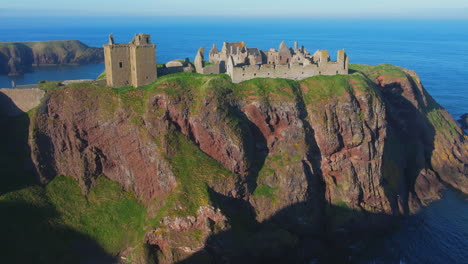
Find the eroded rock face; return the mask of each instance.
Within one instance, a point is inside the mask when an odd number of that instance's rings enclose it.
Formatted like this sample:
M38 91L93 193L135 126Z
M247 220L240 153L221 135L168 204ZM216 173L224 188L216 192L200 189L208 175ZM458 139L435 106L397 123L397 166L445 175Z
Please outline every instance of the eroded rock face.
M31 132L33 161L37 164L37 169L41 182L46 183L56 175L64 175L71 176L77 179L84 189L91 187L96 177L102 174L112 180L119 182L125 189L134 191L141 200L148 200L169 193L176 185L176 181L167 161L163 158L157 147L139 126L134 123L123 109L115 108L103 109L110 104L119 104L118 98L110 96L104 100L100 100L99 94L89 93L89 90L73 89L67 89L62 92L52 93L38 111L35 119L34 128Z
M464 129L468 129L468 113L464 113L466 114L461 115L459 120L458 120L461 125L462 128Z
M233 86L220 77L198 76L189 84L175 78L157 82L153 91L137 91L122 96L99 87L82 88L72 87L52 92L37 113L31 127L31 141L32 153L41 181L45 183L57 174L72 176L79 180L85 190L92 185L95 176L102 174L134 192L145 202L158 201L160 208L167 204L167 196L177 192L184 177L174 161L177 150L167 138L168 134L181 133L200 150L232 173L232 179L214 178L205 184L211 196L207 204L199 204L198 211L191 215L170 214L172 208L184 206L179 202L169 204L156 229L147 232L146 242L162 251L161 263L170 263L197 256L201 262L240 261L239 255L248 256L251 260L260 261L268 254L282 254L280 248L301 248L300 236L350 232L368 232L391 225L395 216L413 213L432 200L440 198L440 193L446 183L468 194L468 138L445 110L428 95L414 72L398 68L391 73L370 68L349 76L315 77L299 82L283 82L276 80L254 80ZM248 243L230 232L239 233L239 227L247 224L252 227L240 232L261 240L270 237L275 243ZM128 104L135 100L141 100L143 108Z
M205 260L210 260L209 253L203 252L206 242L206 238L211 234L224 231L228 228L228 223L226 218L221 211L210 206L201 206L195 216L179 217L166 217L162 219L160 227L147 233L145 239L148 244L157 246L165 257L158 259L159 263L172 263L176 260L182 260L198 252L202 251L204 256L200 259ZM193 236L194 233L199 235Z

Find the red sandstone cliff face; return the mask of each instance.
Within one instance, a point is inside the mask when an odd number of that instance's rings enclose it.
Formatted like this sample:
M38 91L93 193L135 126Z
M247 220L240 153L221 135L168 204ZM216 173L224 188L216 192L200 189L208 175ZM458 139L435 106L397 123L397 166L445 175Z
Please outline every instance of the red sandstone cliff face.
M57 174L72 176L80 181L84 189L92 185L95 177L102 174L134 192L146 203L157 201L156 211L167 206L157 228L147 231L146 242L158 247L163 253L159 263L169 263L184 259L197 252L215 263L221 255L233 261L243 254L253 262L262 260L273 251L280 255L292 245L299 247L297 234L332 234L336 231L367 231L388 227L393 216L413 213L433 199L439 198L445 183L468 193L468 138L445 111L427 94L414 72L394 67L389 72L376 66L364 68L350 76L315 77L300 82L273 80L254 80L233 86L223 77L197 76L189 84L176 76L158 81L152 91L133 91L124 96L99 87L72 87L52 92L33 120L31 137L32 155L41 180L45 183ZM170 212L184 206L184 200L170 204L170 197L187 183L175 158L179 150L167 136L180 133L200 150L232 173L230 177L212 178L204 185L208 190L209 200L202 199L196 212L181 216ZM232 235L229 230L247 234L251 237L273 237L255 244ZM243 226L255 226L246 231ZM186 197L187 201L198 197Z
M117 107L120 103L118 97L110 96L104 99L98 94L93 94L90 90L76 89L67 89L60 92L52 93L38 112L32 132L32 144L33 160L37 165L41 182L45 183L56 175L64 175L71 176L77 179L85 190L91 186L97 176L104 175L110 179L119 182L123 188L134 191L141 200L148 200L169 193L177 185L174 176L167 162L163 158L156 145L146 133L129 118L129 114L124 109Z

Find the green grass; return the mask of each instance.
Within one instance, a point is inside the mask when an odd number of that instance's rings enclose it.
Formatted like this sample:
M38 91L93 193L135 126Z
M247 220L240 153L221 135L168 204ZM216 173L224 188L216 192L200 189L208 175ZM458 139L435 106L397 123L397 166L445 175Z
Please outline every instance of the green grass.
M46 186L46 193L52 204L61 214L60 219L64 224L90 237L96 241L108 252L115 254L124 247L135 244L141 239L144 234L142 233L145 222L146 210L144 206L137 200L132 192L123 191L116 182L111 181L103 177L98 178L96 186L90 190L87 196L83 195L76 181L68 177L59 176Z
M178 184L174 192L168 198L166 205L162 208L158 214L158 219L165 215L185 216L190 215L195 215L200 206L211 204L208 188L215 180L220 180L235 181L236 176L226 169L216 161L205 154L188 139L179 132L174 132L167 136L167 142L172 149L173 156L167 157L173 168Z
M344 209L350 209L350 207L346 204L347 203L343 201L339 201L336 203L336 207L337 206Z
M275 200L276 199L276 195L275 192L277 191L278 187L270 187L269 185L263 184L259 184L261 185L258 185L254 192L254 196L263 196L271 200Z
M402 78L406 78L406 74L403 70L403 68L389 64L370 65L356 64L350 64L349 67L350 73L357 72L361 73L368 77L369 79L374 80L380 76L384 76L388 78L397 79Z
M339 97L347 93L354 93L355 88L357 90L363 91L368 88L368 84L365 79L365 78L360 75L342 75L324 76L320 75L318 76L314 76L301 81L301 85L303 92L304 101L308 104L321 101L321 100L335 98Z
M43 90L45 91L49 91L59 89L65 87L61 85L61 82L63 81L40 81L38 84L38 88Z
M105 71L101 73L96 79L97 80L101 80L106 78L106 74Z
M444 114L441 109L433 109L426 113L427 118L430 122L437 131L442 133L446 135L447 136L458 136L462 133L461 132L460 128L453 122L447 118Z
M298 83L293 80L283 79L261 78L256 78L251 80L245 81L235 85L233 88L234 95L239 98L253 97L253 98L262 100L266 102L288 101L292 101L295 99L298 88Z
M75 241L96 241L99 246L110 255L114 255L122 249L139 243L143 237L146 218L146 209L134 196L131 192L123 191L117 184L103 177L98 178L96 186L86 195L82 193L76 180L63 176L57 176L45 187L33 186L10 192L0 196L0 206L4 207L3 212L8 212L12 215L0 219L0 229L13 229L7 234L8 243L20 246L17 250L25 253L36 254L30 256L42 260L38 263L55 263L59 259L67 259L75 254L70 250ZM22 258L11 252L6 256L15 259ZM41 239L32 247L26 246L37 239ZM73 264L78 259L69 259Z

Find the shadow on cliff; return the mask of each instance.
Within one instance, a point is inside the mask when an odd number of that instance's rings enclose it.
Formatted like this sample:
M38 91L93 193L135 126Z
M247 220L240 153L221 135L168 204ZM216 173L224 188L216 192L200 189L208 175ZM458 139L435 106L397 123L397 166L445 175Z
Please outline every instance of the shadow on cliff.
M38 204L27 203L18 201L6 201L4 200L0 202L0 210L3 214L0 218L0 232L2 235L0 242L0 254L2 263L78 263L88 264L109 263L116 263L116 259L108 254L95 242L89 237L64 226L57 224L60 216L56 210L46 202L36 201Z
M261 131L259 127L247 117L245 113L235 107L231 107L230 111L240 118L243 122L242 130L245 135L243 138L243 144L247 151L247 158L253 162L250 165L249 171L247 175L245 180L247 185L247 192L252 194L257 186L257 179L260 171L264 164L269 152L267 141L264 135Z
M229 220L230 229L210 236L206 240L204 249L177 263L181 264L204 263L309 263L313 262L318 263L353 263L353 256L360 250L358 242L384 233L391 224L395 222L395 217L389 215L358 212L349 208L327 204L324 223L310 223L311 225L321 224L321 232L314 234L306 234L298 233L282 224L287 214L289 218L292 211L296 212L298 208L304 208L304 203L295 204L279 211L270 218L260 223L256 219L255 209L246 201L225 196L210 189L210 196L216 207L220 208Z
M205 248L179 263L309 263L313 260L317 263L354 263L358 255L363 253L364 245L370 239L384 235L398 223L398 216L410 213L435 195L440 190L436 186L442 182L436 173L432 176L423 175L428 182L426 185L416 184L417 180L425 170L432 170L431 161L435 138L435 128L427 118L425 113L441 108L424 90L420 92L412 78L408 76L411 87L402 87L400 83L393 83L380 87L370 82L381 94L386 106L386 120L389 125L383 153L383 181L385 193L391 204L392 214L372 213L327 203L323 196L315 198L324 200L323 221L308 224L320 226L321 233L301 233L293 226L285 224L285 219L299 218L297 212L309 206L306 202L298 203L282 209L268 219L260 223L256 219L255 210L248 201L231 198L210 190L211 199L216 207L220 208L230 221L230 229L210 236L206 241ZM314 176L320 174L320 149L311 140L308 160L312 162L311 170ZM322 190L320 186L321 182L311 182L312 177L308 175L308 186L317 186L316 190ZM403 91L412 94L420 109L409 99L403 96ZM212 258L207 262L207 255Z
M7 192L12 191L34 184L36 181L33 172L33 168L30 156L30 149L28 144L29 124L30 123L29 116L25 113L15 116L4 116L0 115L0 195Z
M105 253L103 249L89 237L67 227L58 224L60 215L42 194L44 188L37 185L37 180L33 173L33 169L28 142L29 126L30 120L28 114L24 113L17 116L8 116L0 115L0 194L1 198L0 203L0 233L2 237L0 241L0 262L7 263L115 263L115 259Z
M20 115L25 112L23 112L21 109L20 110L10 97L1 92L0 93L0 117L3 116L16 116Z
M432 199L437 196L438 190L431 190L430 186L438 186L434 181L443 182L434 172L433 176L427 174L424 170L432 170L431 162L432 154L435 148L435 128L428 119L424 113L441 108L428 94L422 94L411 76L406 75L412 87L403 88L400 83L392 83L382 86L377 86L383 96L387 110L386 120L388 124L388 130L383 153L383 167L384 187L385 193L389 200L394 213L407 214L419 208L420 204L425 204L425 202L420 200ZM423 173L427 175L425 180L428 182L426 189L419 189L419 196L423 195L428 197L418 197L416 180ZM407 98L403 94L412 94L414 101L419 105L419 109ZM425 107L426 100L429 104Z

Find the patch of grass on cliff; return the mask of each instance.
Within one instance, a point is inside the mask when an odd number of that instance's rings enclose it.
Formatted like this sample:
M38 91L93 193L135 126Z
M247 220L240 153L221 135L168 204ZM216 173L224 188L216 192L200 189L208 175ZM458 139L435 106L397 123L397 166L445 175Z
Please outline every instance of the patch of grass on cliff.
M226 94L232 85L228 75L223 74L217 75L205 75L194 73L178 73L176 74L166 75L157 80L155 84L151 87L147 87L153 92L155 91L165 93L171 96L181 97L188 104L191 114L198 114L206 99L213 98L224 100Z
M305 103L307 104L320 101L326 99L338 97L351 92L355 88L362 90L365 86L363 78L359 76L347 75L340 75L326 76L318 75L305 79L300 82L302 89Z
M216 179L224 179L228 181L233 181L237 178L232 173L223 167L216 161L204 153L187 138L179 132L174 132L167 136L168 143L171 147L170 153L174 153L168 159L173 168L174 173L178 184L176 188L169 198L165 205L158 213L156 222L163 217L168 215L179 216L195 215L200 206L206 205L210 205L210 197L208 191L209 184Z
M137 200L132 192L127 192L121 189L118 184L104 177L99 177L97 181L97 185L91 189L87 196L83 195L74 179L62 176L59 176L46 186L47 195L51 203L61 214L60 219L64 224L89 236L99 243L107 252L116 253L126 246L135 244L143 235L141 232L145 222L146 210L144 206Z
M369 78L369 79L374 80L380 76L384 76L388 78L394 79L407 78L406 74L401 67L396 66L389 64L370 65L358 64L350 64L349 67L350 73L358 72L363 74Z
M150 96L154 95L156 93L164 93L172 97L180 97L184 99L192 114L196 114L204 102L206 98L211 98L213 93L217 98L223 98L223 96L231 85L232 85L228 76L224 74L216 75L205 75L194 73L179 73L162 76L154 82L137 88L129 87L125 87L114 89L115 93L119 95L122 99L123 103L137 113L142 114L146 111L146 105Z
M254 99L259 98L267 102L272 101L291 101L295 99L295 95L298 88L298 83L293 80L285 79L259 78L255 78L235 85L233 88L234 96L242 98L247 98L251 97Z
M279 187L270 187L269 185L263 184L261 184L257 186L254 192L254 196L263 196L271 200L275 200L276 199L276 195L275 193L278 188Z
M143 229L146 217L146 209L134 196L131 192L124 191L114 182L102 177L97 180L97 185L86 195L82 193L76 180L63 176L58 176L45 187L33 186L11 192L0 196L0 204L8 207L1 211L9 216L0 218L0 229L6 229L13 228L13 232L3 238L13 245L17 245L17 252L11 252L12 258L17 258L19 253L30 254L40 262L47 263L56 263L73 255L72 246L79 241L95 241L106 252L112 256L124 248L137 244L143 237ZM21 206L21 211L13 211L16 206ZM71 259L64 262L76 262L76 259ZM33 246L26 246L32 243Z
M96 79L97 80L101 80L106 78L106 74L105 71L101 73Z
M442 133L446 135L447 136L458 136L463 133L461 133L461 129L457 126L455 122L453 122L446 117L442 111L442 109L433 109L426 113L427 118L437 131Z
M55 90L60 88L64 88L65 87L61 85L61 81L40 81L38 84L38 88L44 90L44 91L48 91Z
M336 207L337 206L344 209L350 209L350 208L347 204L347 203L343 201L339 201L336 203Z

